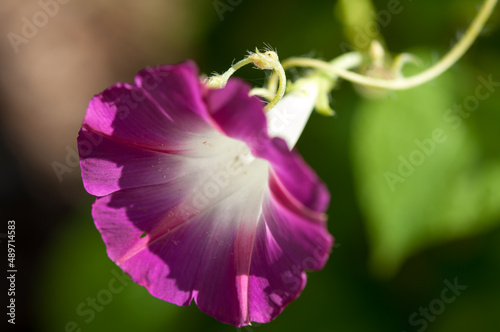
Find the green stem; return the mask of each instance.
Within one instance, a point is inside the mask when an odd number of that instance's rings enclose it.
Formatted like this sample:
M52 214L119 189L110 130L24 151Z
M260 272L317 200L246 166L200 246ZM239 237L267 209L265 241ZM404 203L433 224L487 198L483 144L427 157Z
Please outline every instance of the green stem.
M280 63L278 62L275 67L273 72L274 72L278 75L279 79L279 87L277 92L274 98L270 103L265 106L265 112L267 112L271 109L281 100L285 93L286 89L286 75L284 69Z
M370 87L394 90L403 90L412 88L423 84L439 76L459 60L470 47L478 36L492 12L497 3L497 0L486 0L483 4L478 14L460 41L436 64L420 74L407 78L392 80L386 80L363 76L357 73L333 66L329 63L319 60L307 58L289 58L282 63L284 68L294 67L295 66L316 68L331 73L354 83Z
M363 64L364 59L362 54L358 52L349 52L337 57L329 62L330 66L338 68L341 68L346 70L356 68Z
M225 84L234 73L235 72L246 65L252 63L252 61L248 58L244 58L246 59L241 60L234 65L229 69L222 75L222 78Z

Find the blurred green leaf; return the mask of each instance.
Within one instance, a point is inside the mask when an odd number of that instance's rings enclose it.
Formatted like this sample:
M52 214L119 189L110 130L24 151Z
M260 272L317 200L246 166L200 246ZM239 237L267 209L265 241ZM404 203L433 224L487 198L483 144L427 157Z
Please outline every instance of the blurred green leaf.
M89 208L67 221L67 227L54 236L51 249L47 256L40 276L35 279L44 287L40 287L35 302L39 304L38 317L45 331L72 331L67 326L74 323L83 331L92 331L97 332L138 330L147 332L163 330L165 326L173 326L185 311L172 304L160 300L150 295L146 289L134 283L107 257L105 247L91 219ZM95 301L95 305L88 300Z
M456 97L454 83L461 79L459 75L449 73L435 81L413 90L395 93L381 101L365 100L360 103L353 121L352 142L352 153L359 200L368 223L368 231L371 242L371 261L374 272L382 276L388 276L395 273L404 260L429 246L482 231L499 221L500 211L500 164L492 162L488 164L481 164L481 148L476 137L472 135L467 124L468 116L453 111L454 105L460 105L475 95Z
M345 35L351 44L344 44L342 51L345 52L351 49L365 53L368 53L372 41L376 40L384 44L384 39L380 33L376 15L374 15L376 9L371 0L360 0L356 1L346 0L339 0L335 7L336 16L343 25L343 30Z

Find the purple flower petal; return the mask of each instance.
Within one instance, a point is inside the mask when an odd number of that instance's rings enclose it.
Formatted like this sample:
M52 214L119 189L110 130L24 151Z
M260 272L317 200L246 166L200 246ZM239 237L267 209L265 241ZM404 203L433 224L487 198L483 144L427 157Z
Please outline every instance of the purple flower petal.
M197 78L197 70L192 63L187 63L181 66L162 66L155 69L147 69L140 72L136 78L138 86L120 83L113 86L93 98L90 103L83 122L83 127L114 139L125 144L136 146L146 149L164 152L191 150L193 141L205 140L212 129L203 118L207 111L202 99L201 88Z
M282 138L269 138L262 104L257 98L249 97L249 85L232 79L224 89L209 90L199 83L196 65L190 63L147 69L138 74L135 85L118 84L95 97L91 103L78 139L83 179L87 190L98 197L93 207L93 217L107 247L109 257L154 296L179 305L189 305L193 299L201 310L223 322L239 326L248 325L251 321L267 322L275 318L304 288L306 281L305 269L314 270L321 269L327 260L333 241L327 230L325 213L330 197L325 186L295 151L290 151ZM102 136L102 141L90 151L84 151L81 146L90 132ZM129 100L135 95L145 96L132 104ZM121 112L127 106L129 112Z
M84 186L89 193L98 196L103 196L119 190L157 184L166 183L174 178L185 176L199 170L190 166L183 155L169 154L125 144L115 140L110 137L97 134L99 145L87 149L87 134L92 133L88 128L82 128L79 134L78 141L82 175Z
M244 141L250 146L259 144L261 140L268 141L265 113L264 115L262 102L256 98L252 98L248 96L250 88L247 84L237 80L230 80L224 89L209 90L205 100L208 108L212 124L216 128L225 135L236 139Z

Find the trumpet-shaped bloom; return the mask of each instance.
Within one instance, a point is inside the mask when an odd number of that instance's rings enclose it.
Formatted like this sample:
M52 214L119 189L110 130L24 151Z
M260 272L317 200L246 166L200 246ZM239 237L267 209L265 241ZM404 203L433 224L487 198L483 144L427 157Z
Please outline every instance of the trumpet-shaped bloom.
M268 135L267 122L273 120L277 127L297 124L289 115L267 119L260 100L249 96L250 87L241 81L232 78L224 89L209 89L200 82L195 64L188 62L182 64L145 69L135 77L135 84L116 84L93 98L90 103L78 138L83 183L87 191L97 197L92 210L94 221L106 245L108 256L138 283L146 287L153 296L178 305L188 305L194 300L202 311L225 323L243 326L252 322L269 322L300 294L306 283L305 269L320 270L327 261L333 240L326 228L325 211L329 202L329 194L325 186L294 150L290 151L302 129L299 124L296 135L283 134L286 140ZM284 100L281 107L290 107L294 104ZM306 123L301 114L296 121Z

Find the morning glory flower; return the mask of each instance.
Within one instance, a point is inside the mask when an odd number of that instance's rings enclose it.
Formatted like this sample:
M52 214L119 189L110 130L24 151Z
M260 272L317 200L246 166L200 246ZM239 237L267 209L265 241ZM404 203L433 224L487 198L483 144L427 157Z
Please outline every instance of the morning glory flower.
M135 78L135 84L118 83L91 99L78 139L82 176L86 190L97 197L92 209L94 221L106 245L108 256L137 283L145 287L154 297L185 307L194 300L201 310L222 322L239 326L272 321L292 300L299 296L306 283L305 270L318 270L324 268L334 240L327 230L325 212L329 203L329 191L293 148L312 110L317 90L313 84L287 95L266 116L262 100L249 96L250 86L237 79L230 79L223 89L211 89L201 82L196 65L190 61L177 65L168 65L142 70ZM87 141L90 136L99 138L91 149Z

